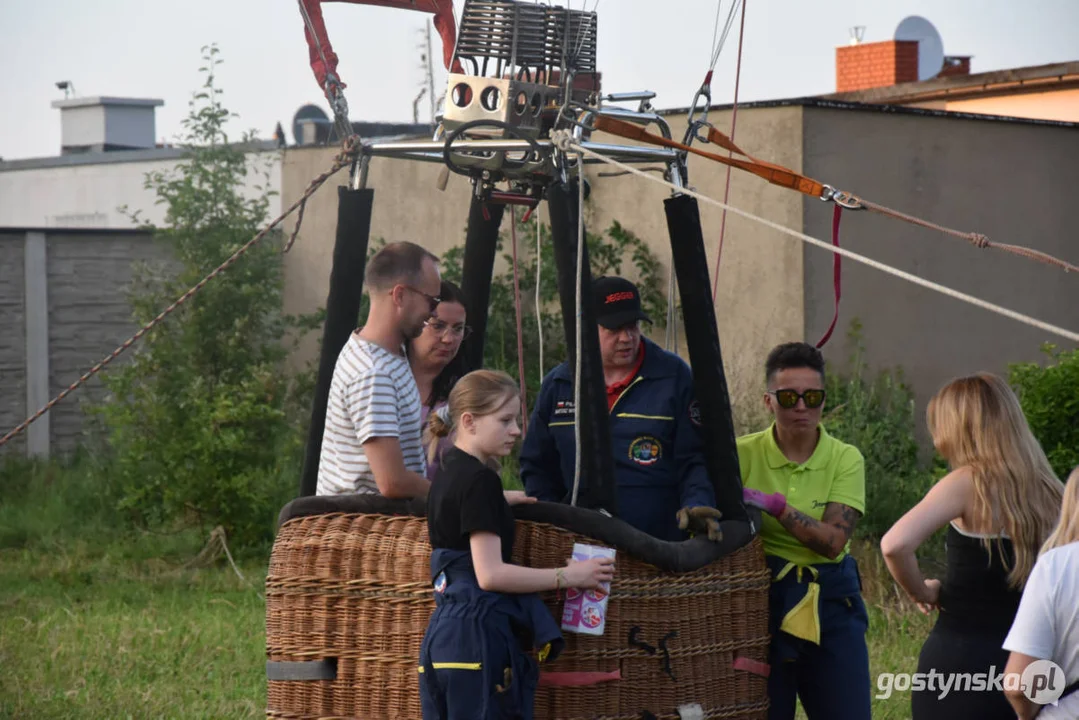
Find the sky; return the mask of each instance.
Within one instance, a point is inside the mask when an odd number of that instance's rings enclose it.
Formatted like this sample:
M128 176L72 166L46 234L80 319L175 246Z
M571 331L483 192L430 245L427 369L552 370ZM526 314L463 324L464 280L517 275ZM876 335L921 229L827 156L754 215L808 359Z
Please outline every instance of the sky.
M224 62L217 73L226 108L240 116L229 124L234 137L249 129L268 139L280 121L292 143L292 116L305 103L327 106L308 64L302 18L295 0L184 0L172 4L142 0L0 0L0 159L56 156L60 149L60 111L50 104L64 95L54 83L70 80L78 96L159 97L156 131L159 141L176 141L192 94L200 87L201 47L216 42ZM826 93L835 91L835 47L847 44L852 26L865 26L864 42L890 39L902 18L917 14L930 20L941 34L946 55L972 55L972 73L1079 59L1079 0L844 0L747 0L739 100L752 101ZM568 0L571 7L599 10L598 57L605 93L648 89L657 93L656 108L688 107L710 61L718 0ZM420 58L426 14L328 1L323 10L354 121L413 121L413 100L425 80ZM728 103L733 99L738 39L737 21L719 59L713 86L713 102ZM435 83L437 95L445 91L445 75L440 66ZM429 120L429 105L421 103L420 122ZM733 0L720 0L723 18ZM441 59L440 40L434 35L435 56Z

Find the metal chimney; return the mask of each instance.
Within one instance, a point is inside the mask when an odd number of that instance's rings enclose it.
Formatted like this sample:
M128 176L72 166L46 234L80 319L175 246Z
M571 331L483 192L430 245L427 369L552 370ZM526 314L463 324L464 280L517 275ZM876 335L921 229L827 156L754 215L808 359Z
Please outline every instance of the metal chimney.
M53 101L52 107L60 109L62 134L61 155L95 152L155 148L155 108L164 104L162 99L149 99L107 97L82 97Z

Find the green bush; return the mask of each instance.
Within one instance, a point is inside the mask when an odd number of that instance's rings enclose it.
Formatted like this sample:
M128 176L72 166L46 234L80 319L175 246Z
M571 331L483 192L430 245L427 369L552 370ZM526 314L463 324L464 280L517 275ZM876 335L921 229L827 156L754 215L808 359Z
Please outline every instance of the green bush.
M1023 411L1034 434L1041 444L1058 477L1064 480L1079 463L1079 350L1061 351L1051 344L1042 347L1050 362L1044 367L1035 362L1014 364L1010 366L1009 381L1019 397Z
M879 538L907 511L920 501L934 481L934 474L921 464L915 433L914 394L903 381L901 371L885 371L872 378L868 377L859 323L854 321L850 336L855 349L850 360L849 372L843 375L829 374L827 380L828 407L822 422L830 434L857 447L865 458L866 486L866 513L859 523L859 534Z
M289 379L282 370L287 350L282 338L298 322L281 314L283 277L278 235L255 246L144 339L129 363L102 376L111 397L93 411L101 423L111 464L108 471L118 487L120 509L139 526L224 526L235 546L261 542L272 536L275 513L295 492L304 435L299 430L307 411L302 391L309 386L309 378ZM223 106L215 80L218 52L214 47L204 49L205 86L194 96L185 125L185 157L174 170L149 173L145 184L167 208L165 226L142 225L170 249L176 265L171 273L138 268L131 300L136 322L143 325L265 227L271 192L263 190L253 199L243 192L250 169L243 148L229 143L223 127L230 114Z

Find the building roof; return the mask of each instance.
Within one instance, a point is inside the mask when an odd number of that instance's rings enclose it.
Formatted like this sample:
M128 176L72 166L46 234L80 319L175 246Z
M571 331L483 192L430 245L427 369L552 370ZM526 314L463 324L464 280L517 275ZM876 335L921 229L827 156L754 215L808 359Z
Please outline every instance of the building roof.
M1079 128L1079 123L1008 116L938 110L927 108L853 101L838 99L833 96L810 96L806 97L738 103L739 110L757 108L784 107L806 107L887 114L945 118L950 119L1012 123L1070 128ZM657 110L658 114L663 116L676 115L684 115L689 111L688 107ZM710 105L709 111L722 111L732 109L732 104Z
M132 163L182 159L186 153L183 147L168 146L134 150L119 150L103 152L92 152L46 157L21 159L7 161L0 159L0 172L59 167L82 166L118 163ZM376 123L364 123L354 122L353 127L358 130L365 130L375 134L360 134L364 142L392 142L419 139L429 139L428 126L424 125L422 134L416 134L414 129L421 127L410 124ZM270 152L285 149L274 140L257 140L253 142L236 145L247 152ZM289 146L287 149L326 147L326 142L317 145ZM406 131L401 133L392 133L396 130Z
M947 99L978 97L1079 87L1079 61L1068 62L1003 70L974 74L937 77L926 81L903 83L885 87L824 95L828 99L872 103L903 103Z
M159 99L150 99L104 96L93 96L89 97L80 97L56 100L51 103L51 107L63 109L79 107L102 106L156 107L164 105L164 101Z
M172 146L132 150L119 150L103 152L90 152L39 158L31 158L5 161L0 159L0 172L45 168L120 163L132 163L176 159L181 159L185 154L185 148ZM240 144L239 147L249 152L264 152L278 149L277 143L271 140Z

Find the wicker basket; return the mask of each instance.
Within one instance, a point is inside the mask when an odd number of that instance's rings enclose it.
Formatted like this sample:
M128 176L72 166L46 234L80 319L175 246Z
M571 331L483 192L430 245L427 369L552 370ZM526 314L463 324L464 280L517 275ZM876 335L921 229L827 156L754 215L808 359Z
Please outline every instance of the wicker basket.
M275 718L420 719L417 664L420 644L433 608L426 523L423 517L379 514L328 513L294 518L282 523L273 550L266 584L268 661L289 662L336 659L334 680L269 680L267 717ZM766 678L734 667L736 657L767 662L769 577L759 537L700 570L681 573L665 572L620 553L610 596L605 634L597 637L565 633L566 647L558 661L544 666L544 672L619 671L622 679L581 687L539 687L534 717L567 720L640 720L646 711L661 719L679 720L678 706L700 704L706 718L764 719L767 715ZM518 520L514 560L536 568L564 565L575 541L604 544L549 524ZM561 602L554 592L543 596L556 619L561 616ZM655 652L628 642L634 627L636 639L651 646Z

